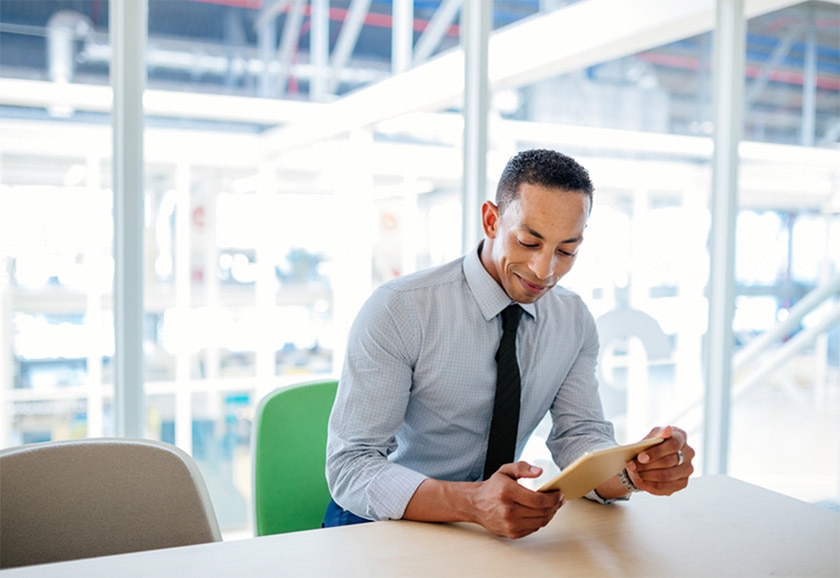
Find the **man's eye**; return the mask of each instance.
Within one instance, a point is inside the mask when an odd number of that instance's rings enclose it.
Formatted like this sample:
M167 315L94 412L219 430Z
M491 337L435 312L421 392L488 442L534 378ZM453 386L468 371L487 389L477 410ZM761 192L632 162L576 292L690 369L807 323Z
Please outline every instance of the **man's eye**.
M558 252L562 255L568 257L574 257L576 254L576 252L571 252L565 251L561 249L558 249Z
M521 240L518 240L518 243L522 246L526 248L533 248L537 247L537 244L531 243L527 243Z

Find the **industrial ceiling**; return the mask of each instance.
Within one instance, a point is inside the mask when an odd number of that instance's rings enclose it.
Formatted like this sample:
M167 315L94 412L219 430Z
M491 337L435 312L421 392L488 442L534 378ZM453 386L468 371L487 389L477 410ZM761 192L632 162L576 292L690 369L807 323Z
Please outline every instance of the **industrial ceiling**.
M148 89L264 98L277 103L323 103L325 108L230 122L225 111L203 121L227 122L231 130L270 132L277 148L294 146L303 134L327 137L332 133L414 111L458 110L463 82L456 67L446 65L458 55L460 0L380 2L369 0L149 0L148 53ZM711 59L714 0L675 2L670 0L498 1L494 2L489 64L491 87L506 96L498 112L507 119L549 121L609 128L645 129L674 134L707 135L711 132ZM840 139L840 4L836 1L751 0L745 3L748 16L744 139L757 141L835 147ZM55 119L57 109L43 106L43 89L22 97L10 80L100 86L108 86L108 2L104 0L0 0L0 81L0 118ZM327 32L327 54L317 54L313 36L317 27ZM69 106L76 120L97 122L95 113ZM338 121L313 132L309 120L326 116ZM426 71L440 73L432 84Z

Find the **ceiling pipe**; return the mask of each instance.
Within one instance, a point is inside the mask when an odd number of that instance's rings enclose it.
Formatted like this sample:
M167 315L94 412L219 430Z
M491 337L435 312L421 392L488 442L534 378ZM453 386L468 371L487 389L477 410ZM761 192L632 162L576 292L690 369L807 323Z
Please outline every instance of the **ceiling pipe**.
M173 39L158 38L153 40L148 48L147 62L150 69L167 69L199 74L225 75L232 70L238 75L259 77L265 74L279 74L280 64L273 60L267 66L256 50L245 50L234 58L226 53L212 54L215 47ZM88 62L108 63L111 58L107 35L99 42L91 20L83 14L66 9L54 14L48 23L48 61L50 79L57 82L70 82L73 78L76 60L73 43L77 40L85 40L85 46L78 56ZM336 82L346 84L349 89L382 80L388 76L388 70L372 64L358 64L336 71ZM644 52L636 57L652 64L697 70L697 59ZM772 81L801 85L803 81L802 73L776 70L769 76ZM312 66L304 63L295 63L289 73L299 78L308 78L315 73ZM817 76L817 88L836 91L840 82L827 76ZM374 26L390 26L391 18L380 15L374 18L368 13L364 24ZM217 3L234 2L242 8L257 8L259 0L221 0ZM348 11L332 8L329 16L331 20L344 21ZM415 31L427 28L429 21L413 19ZM747 66L747 77L756 77L759 71ZM457 34L457 26L452 25L446 34Z
M151 40L147 52L146 60L149 70L171 70L188 73L194 77L206 74L220 77L232 73L237 77L251 77L260 78L264 73L272 76L280 74L281 64L275 59L267 63L258 53L258 49L251 48L243 49L236 55L225 54L218 46L195 42L187 42L175 39L156 38ZM351 86L363 85L380 80L388 76L389 71L385 64L377 65L376 63L356 62L353 67L344 68L338 72L338 77L341 82ZM95 39L87 44L81 56L87 63L108 63L111 54L107 39L99 41ZM309 78L316 74L314 66L304 63L291 63L289 73L298 78Z
M57 84L64 85L68 84L72 81L75 65L75 41L80 40L88 40L93 29L92 21L84 15L77 12L66 10L62 10L53 14L47 23L48 72L50 80ZM69 117L74 113L73 108L63 103L57 102L48 108L49 114L56 117Z
M75 55L74 44L76 40L87 40L93 28L91 20L83 14L67 10L62 10L53 14L47 23L47 40L49 75L52 81L62 83L70 83L73 78Z

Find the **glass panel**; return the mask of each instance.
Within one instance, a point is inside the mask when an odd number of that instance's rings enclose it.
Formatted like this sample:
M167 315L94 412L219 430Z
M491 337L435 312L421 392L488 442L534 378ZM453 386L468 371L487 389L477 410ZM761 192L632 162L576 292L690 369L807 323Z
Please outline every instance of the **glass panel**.
M821 214L791 209L781 214L742 212L750 224L739 233L738 242L747 247L739 264L739 299L736 305L735 329L744 353L767 332L785 326L778 339L744 363L735 362L737 371L733 391L731 475L804 500L836 508L840 489L837 462L829 457L840 455L840 437L837 426L840 421L840 346L837 339L840 316L836 294L821 303L811 297L831 283L837 284L837 260L840 253L836 243L829 242L838 229L838 214L826 211ZM816 307L802 310L809 301L817 302ZM807 448L819 448L816 455Z
M436 104L325 140L301 143L325 122L325 104L391 75L392 2L373 2L344 64L319 58L320 16L256 0L205 1L150 1L146 141L146 184L144 370L148 436L180 444L195 455L208 481L226 536L248 534L248 425L259 398L276 386L337 371L343 357L343 339L356 311L373 287L399 276L460 256L463 117L455 101L441 112ZM514 72L493 95L490 115L489 188L513 151L536 146L558 148L588 166L598 189L580 260L563 284L582 295L602 328L601 382L605 406L622 442L639 438L655 423L679 423L701 451L708 258L711 111L710 32L699 30L688 37L605 61L571 64L523 84ZM110 172L108 3L97 0L58 2L1 0L0 19L0 403L10 418L2 421L1 445L113 433L112 210ZM831 156L839 98L836 15L826 3L806 2L749 21L745 138L742 155L735 324L738 354L793 315L809 293L834 281L840 268L836 157ZM811 501L840 500L838 433L840 345L835 297L801 318L736 374L733 394L731 472L755 482ZM410 36L419 64L459 46L461 17L453 13L432 46L423 47L442 3L415 3ZM494 32L576 2L496 2ZM334 58L352 3L329 2L326 54ZM821 457L785 471L775 468L816 446ZM765 441L791 429L780 460ZM527 455L535 461L545 459L539 430ZM755 142L807 146L758 148ZM525 68L530 55L509 54Z
M110 195L100 186L104 164L95 156L86 159L77 157L78 151L69 146L63 154L4 154L0 159L0 253L6 274L0 281L3 308L4 348L8 347L8 364L0 363L5 375L14 375L8 394L13 401L10 428L4 428L3 437L10 443L36 439L43 440L105 435L113 432L113 416L110 410L110 360L113 354L113 328L109 301L112 279ZM28 138L26 130L18 130L18 139ZM56 410L51 418L43 408ZM29 429L34 420L38 424L35 430Z

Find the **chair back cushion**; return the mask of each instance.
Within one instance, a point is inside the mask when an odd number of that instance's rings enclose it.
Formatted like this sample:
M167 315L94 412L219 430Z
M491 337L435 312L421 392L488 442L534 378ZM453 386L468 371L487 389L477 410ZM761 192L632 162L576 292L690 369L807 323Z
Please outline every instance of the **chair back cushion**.
M294 531L320 528L329 497L325 474L327 426L337 387L337 380L328 380L295 385L279 389L267 395L257 407L252 440L252 451L254 491L255 533L259 536Z
M149 440L111 439L90 439L37 444L0 451L0 568L68 560L217 541L221 536L208 492L197 466L185 452L171 445Z

